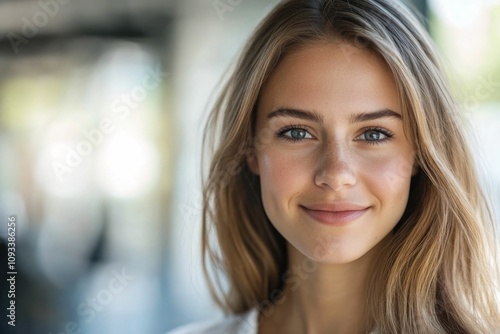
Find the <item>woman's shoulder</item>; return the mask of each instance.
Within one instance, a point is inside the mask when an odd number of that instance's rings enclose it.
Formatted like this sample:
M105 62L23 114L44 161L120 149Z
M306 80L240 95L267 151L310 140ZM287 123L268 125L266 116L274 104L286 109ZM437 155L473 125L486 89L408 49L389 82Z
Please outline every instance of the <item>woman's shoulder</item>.
M230 316L220 320L216 320L194 323L182 326L166 333L167 334L257 334L257 317L258 313L256 309L253 309L243 314Z

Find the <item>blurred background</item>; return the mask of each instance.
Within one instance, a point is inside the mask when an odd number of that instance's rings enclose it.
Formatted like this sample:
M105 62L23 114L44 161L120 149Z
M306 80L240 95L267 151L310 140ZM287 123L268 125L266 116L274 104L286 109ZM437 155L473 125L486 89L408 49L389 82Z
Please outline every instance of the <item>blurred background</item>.
M1 250L0 333L86 333L157 334L185 323L222 316L210 299L201 269L200 244L200 165L202 128L219 83L252 30L277 2L270 0L13 0L0 2L0 239L4 241ZM500 152L498 148L500 119L500 0L421 0L413 2L426 18L427 26L449 66L449 75L465 115L472 123L471 140L475 140L475 151L483 161L484 179L491 199L498 208L500 188ZM8 305L6 280L7 266L5 243L9 216L16 218L16 328L8 326L5 314Z

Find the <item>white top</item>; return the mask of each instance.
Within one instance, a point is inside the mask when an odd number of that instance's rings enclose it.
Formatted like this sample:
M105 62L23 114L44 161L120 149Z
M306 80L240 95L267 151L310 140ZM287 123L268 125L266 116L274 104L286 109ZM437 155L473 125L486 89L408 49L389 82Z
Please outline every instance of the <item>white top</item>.
M258 313L256 309L252 309L246 313L239 315L235 315L219 320L215 320L185 325L168 332L165 334L257 334L258 320Z
M258 313L256 309L252 309L246 313L239 315L234 315L221 320L215 320L198 323L189 324L175 329L166 333L167 334L258 334ZM370 332L370 334L377 334L377 330Z

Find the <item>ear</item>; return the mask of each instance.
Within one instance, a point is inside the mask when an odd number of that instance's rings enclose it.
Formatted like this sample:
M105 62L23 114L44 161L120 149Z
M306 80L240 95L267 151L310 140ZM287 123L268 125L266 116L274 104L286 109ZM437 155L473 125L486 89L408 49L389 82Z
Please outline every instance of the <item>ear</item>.
M246 161L251 172L256 175L259 175L259 166L257 157L253 151L252 149L251 151L248 155L247 153Z

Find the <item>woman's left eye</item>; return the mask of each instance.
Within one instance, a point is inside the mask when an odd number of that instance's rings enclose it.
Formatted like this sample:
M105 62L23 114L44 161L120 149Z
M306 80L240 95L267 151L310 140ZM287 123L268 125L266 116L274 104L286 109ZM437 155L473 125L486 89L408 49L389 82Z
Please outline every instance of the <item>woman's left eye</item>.
M393 134L386 130L378 129L379 128L375 128L373 129L369 129L363 132L358 138L371 144L376 144L390 139L393 135Z

